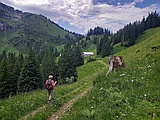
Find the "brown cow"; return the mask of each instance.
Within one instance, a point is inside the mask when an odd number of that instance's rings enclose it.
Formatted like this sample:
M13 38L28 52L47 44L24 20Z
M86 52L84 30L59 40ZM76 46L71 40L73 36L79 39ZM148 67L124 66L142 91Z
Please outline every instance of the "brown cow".
M125 64L122 56L114 56L110 55L109 58L108 62L109 64L109 69L106 75L108 75L109 72L113 70L115 73L117 70L117 69L125 67Z

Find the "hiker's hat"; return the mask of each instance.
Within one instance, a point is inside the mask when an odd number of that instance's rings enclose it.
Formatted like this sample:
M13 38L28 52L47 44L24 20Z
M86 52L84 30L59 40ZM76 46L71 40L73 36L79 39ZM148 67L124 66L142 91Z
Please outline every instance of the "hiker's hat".
M50 74L48 78L53 78L52 74L51 76Z

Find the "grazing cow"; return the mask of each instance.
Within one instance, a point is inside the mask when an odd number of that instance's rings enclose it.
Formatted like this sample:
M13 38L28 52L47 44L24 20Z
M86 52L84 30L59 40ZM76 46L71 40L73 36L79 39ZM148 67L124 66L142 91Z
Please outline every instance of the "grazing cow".
M125 67L125 64L122 56L114 56L110 55L109 58L108 62L109 64L109 69L106 75L108 75L109 72L113 70L114 72L118 71L116 70L123 67Z

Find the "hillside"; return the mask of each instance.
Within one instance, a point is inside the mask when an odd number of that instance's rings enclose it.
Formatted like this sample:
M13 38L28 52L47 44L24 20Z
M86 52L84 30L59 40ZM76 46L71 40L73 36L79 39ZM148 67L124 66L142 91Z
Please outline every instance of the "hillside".
M5 119L10 120L27 118L28 119L34 119L43 120L48 118L53 115L67 103L71 100L76 96L79 95L92 86L93 86L91 90L83 97L75 102L73 106L65 109L65 114L62 114L61 120L86 120L90 119L95 120L99 119L103 120L107 118L112 120L117 119L135 120L139 119L152 120L150 119L160 120L160 87L159 82L160 78L159 74L160 70L160 38L160 28L156 28L154 29L149 29L142 35L137 39L137 44L131 47L125 49L115 54L119 55L123 55L125 60L126 65L125 69L122 70L115 73L111 73L106 77L105 75L108 69L107 65L107 57L101 60L97 60L86 64L77 68L78 72L78 80L76 83L68 85L57 86L55 90L53 101L50 105L45 104L47 100L47 95L45 90L38 90L31 92L11 97L5 100L0 100L0 119Z
M28 13L17 10L13 8L2 3L0 3L0 37L1 35L0 42L1 42L0 51L6 50L9 51L14 51L19 52L26 53L28 47L32 45L35 48L36 52L50 48L57 47L62 45L68 42L75 42L80 39L84 37L83 36L79 34L68 32L70 31L65 30L55 23L45 17L45 16Z
M158 120L160 119L160 86L159 82L160 78L159 74L160 70L160 65L159 67L160 61L160 27L158 28L146 30L143 35L139 36L135 45L131 47L125 49L120 52L116 53L116 55L123 55L125 60L126 65L125 69L121 70L116 73L111 73L106 77L106 71L99 75L93 83L93 88L91 92L86 96L81 99L74 104L70 111L66 112L61 119L62 120L74 119L79 120L83 119L84 120L93 119L91 120L96 120L98 119L103 120L107 119L112 120L117 119L136 120L138 119L143 120L149 120L153 119ZM107 64L107 57L102 60Z

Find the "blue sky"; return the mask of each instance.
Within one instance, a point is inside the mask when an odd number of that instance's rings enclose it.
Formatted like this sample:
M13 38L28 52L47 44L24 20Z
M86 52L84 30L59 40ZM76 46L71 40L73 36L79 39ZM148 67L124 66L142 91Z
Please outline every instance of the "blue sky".
M115 32L120 29L124 27L124 25L137 20L142 20L143 17L147 17L149 12L153 12L156 11L160 14L160 0L0 0L3 3L13 7L24 12L28 12L37 14L41 14L45 16L65 29L78 33L86 34L89 29L98 26L105 28L107 28L113 32Z

